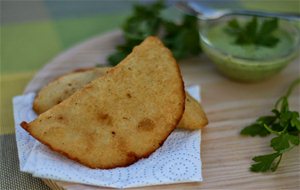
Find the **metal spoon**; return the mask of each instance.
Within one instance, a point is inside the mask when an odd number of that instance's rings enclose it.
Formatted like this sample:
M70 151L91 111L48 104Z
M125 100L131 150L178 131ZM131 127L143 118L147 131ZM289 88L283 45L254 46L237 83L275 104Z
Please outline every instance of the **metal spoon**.
M188 14L190 14L198 17L199 19L204 20L213 20L221 18L228 15L247 15L251 16L268 17L278 18L288 20L300 20L300 14L296 13L278 13L266 12L247 10L238 10L220 9L216 9L209 7L203 5L198 2L190 1L178 1L180 2L176 3L176 7Z

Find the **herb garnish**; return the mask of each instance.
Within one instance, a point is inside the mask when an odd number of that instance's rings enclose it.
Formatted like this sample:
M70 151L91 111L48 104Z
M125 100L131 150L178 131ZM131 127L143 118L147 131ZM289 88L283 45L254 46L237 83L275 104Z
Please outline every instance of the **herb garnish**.
M235 43L241 45L248 45L252 44L260 46L273 47L279 42L278 38L274 36L274 32L278 27L278 20L277 18L266 20L262 22L258 22L258 21L257 17L253 17L252 19L243 26L236 20L238 19L233 19L229 21L225 30L228 34L235 36Z
M272 111L273 115L268 116L264 116L257 119L256 122L244 128L241 132L242 135L247 135L254 136L258 135L262 137L272 134L276 136L271 141L270 145L274 150L275 152L271 154L256 156L252 159L257 163L252 164L250 170L254 172L265 172L270 170L274 172L277 168L282 158L283 154L298 145L300 141L299 137L300 131L300 124L299 113L295 111L292 111L289 109L288 98L292 92L292 91L300 82L300 77L290 85L290 86L287 92L284 96L280 97L278 101L276 102L275 107Z
M123 33L125 39L125 43L116 47L116 52L109 56L108 60L111 65L116 65L131 52L133 47L139 44L148 36L152 35L159 36L165 45L172 51L175 58L179 59L187 57L191 55L195 55L199 54L201 50L200 46L200 42L198 26L198 21L196 17L187 15L183 16L182 20L180 24L163 18L161 14L165 7L164 1L158 1L152 4L144 6L140 5L135 5L133 9L133 13L125 22L122 27Z

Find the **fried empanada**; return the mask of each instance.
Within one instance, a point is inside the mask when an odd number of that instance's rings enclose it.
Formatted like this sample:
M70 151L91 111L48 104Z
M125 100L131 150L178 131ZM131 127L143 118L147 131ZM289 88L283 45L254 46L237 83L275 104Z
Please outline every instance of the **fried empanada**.
M36 113L40 114L46 111L57 104L61 102L70 96L85 85L95 79L104 75L111 67L105 67L103 68L96 68L88 70L84 70L80 72L75 72L64 75L53 81L46 86L40 90L34 101L33 107ZM208 121L205 113L202 108L201 104L194 99L186 91L185 110L183 116L177 128L187 129L191 130L200 129L207 125Z
M185 106L185 110L181 120L177 127L180 128L187 129L191 130L200 129L204 127L208 124L208 120L204 111L201 104L196 100L187 92L186 93Z
M64 75L51 82L40 90L34 100L33 107L34 111L38 114L42 113L53 107L54 105L58 104L73 94L84 86L91 81L103 75L107 72L109 68L105 67L101 68L84 69Z
M132 53L127 56L122 62L115 67L109 70L107 74L92 81L76 92L68 98L40 115L33 121L29 123L23 122L20 125L26 130L35 138L53 150L62 154L91 168L100 168L105 169L126 166L131 164L142 158L147 157L158 148L160 147L179 122L184 112L185 100L185 94L183 80L178 66L170 51L164 47L160 40L154 37L148 37L145 41L133 49Z

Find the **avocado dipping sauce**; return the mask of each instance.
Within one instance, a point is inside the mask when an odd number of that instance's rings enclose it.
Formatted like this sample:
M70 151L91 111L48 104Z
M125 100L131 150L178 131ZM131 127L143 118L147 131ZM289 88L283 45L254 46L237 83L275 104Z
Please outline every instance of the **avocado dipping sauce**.
M249 82L258 81L267 78L273 74L277 73L293 59L297 56L298 52L297 50L299 45L299 32L296 27L291 30L291 24L287 23L280 23L278 29L272 34L280 40L274 47L269 47L252 44L243 45L237 44L235 42L236 37L227 33L225 29L227 26L227 21L222 21L210 24L202 25L204 28L200 33L202 43L202 47L205 52L213 61L220 72L229 77L236 80Z

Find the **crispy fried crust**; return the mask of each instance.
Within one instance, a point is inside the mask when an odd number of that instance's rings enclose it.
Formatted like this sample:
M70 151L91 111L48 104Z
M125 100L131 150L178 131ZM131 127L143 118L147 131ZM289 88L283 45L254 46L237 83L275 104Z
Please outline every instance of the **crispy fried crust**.
M185 105L185 97L184 86L180 71L178 66L170 51L164 47L158 39L154 37L148 37L142 44L134 48L133 52L122 61L119 65L108 71L106 75L91 82L57 105L42 114L36 119L30 123L22 122L21 126L26 130L34 137L53 150L62 154L91 168L99 168L106 169L118 167L127 166L135 162L141 158L147 157L164 143L165 140L174 129L180 120L183 114Z
M41 114L67 98L83 87L86 84L95 79L104 75L111 67L105 67L103 68L99 68L81 69L71 73L62 76L56 80L53 81L43 88L39 92L34 101L33 107L37 114ZM188 94L187 93L185 101L185 111L181 120L177 127L179 128L191 130L200 129L207 125L208 121L204 111L200 103L199 103Z
M177 127L180 128L187 129L191 130L200 129L204 127L208 124L208 120L204 111L200 103L196 100L187 92L186 93L185 106L185 110L181 120L178 125Z

